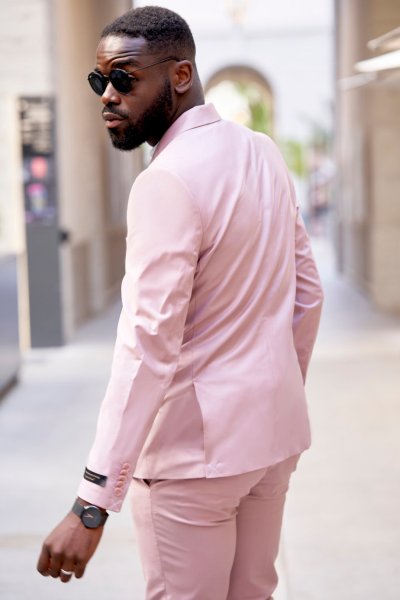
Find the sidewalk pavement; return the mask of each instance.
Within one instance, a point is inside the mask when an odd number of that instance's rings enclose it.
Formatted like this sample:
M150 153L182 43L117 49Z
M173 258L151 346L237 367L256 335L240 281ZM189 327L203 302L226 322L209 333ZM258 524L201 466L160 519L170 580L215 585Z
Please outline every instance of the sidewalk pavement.
M313 436L313 447L303 455L289 493L282 540L281 561L286 594L281 600L400 600L400 318L385 316L374 310L360 294L335 275L330 247L315 239L313 244L323 281L326 298L320 332L309 373L307 387Z
M326 291L326 301L321 330L307 384L314 443L312 449L305 453L293 478L287 505L279 565L281 582L274 600L397 600L400 596L400 475L399 471L400 441L398 426L400 415L400 320L378 314L359 294L334 275L330 250L326 243L316 240L315 248ZM110 518L105 529L104 538L83 579L64 585L57 580L43 578L36 573L35 566L42 539L69 509L76 491L94 433L97 412L109 375L113 342L119 308L115 306L105 314L82 328L71 344L61 349L33 350L25 356L19 385L0 403L0 473L2 488L0 499L0 599L5 600L71 600L110 600L142 600L144 589L127 500L121 514Z

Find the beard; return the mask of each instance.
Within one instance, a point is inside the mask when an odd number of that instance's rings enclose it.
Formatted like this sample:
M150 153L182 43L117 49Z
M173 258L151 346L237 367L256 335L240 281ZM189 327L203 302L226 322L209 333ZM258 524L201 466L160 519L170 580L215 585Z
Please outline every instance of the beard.
M170 117L173 103L170 83L169 79L165 79L163 86L158 96L139 118L135 122L129 121L122 131L110 129L109 133L113 146L120 150L127 151L132 150L138 147L149 139L155 139L159 140L168 128L170 124Z

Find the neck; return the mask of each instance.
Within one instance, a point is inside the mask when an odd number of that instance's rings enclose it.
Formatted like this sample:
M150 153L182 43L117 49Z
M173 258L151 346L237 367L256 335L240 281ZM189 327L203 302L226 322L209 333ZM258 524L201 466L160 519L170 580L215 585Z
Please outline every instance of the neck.
M168 128L185 112L197 106L203 105L205 102L203 90L199 80L196 78L193 85L190 89L184 96L180 97L170 118ZM161 138L157 139L147 139L148 143L152 146L154 146L158 143ZM164 130L163 136L165 132Z
M175 111L172 116L170 125L185 112L197 106L205 104L204 93L200 82L197 77L188 93L183 96L178 103Z

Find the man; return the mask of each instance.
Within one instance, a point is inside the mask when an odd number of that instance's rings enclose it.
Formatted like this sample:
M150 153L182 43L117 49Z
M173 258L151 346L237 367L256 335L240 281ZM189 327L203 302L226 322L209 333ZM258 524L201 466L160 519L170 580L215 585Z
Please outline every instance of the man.
M322 292L306 234L297 208L293 187L279 152L269 138L221 119L212 105L206 105L195 64L195 44L186 22L170 10L148 6L129 11L104 29L97 51L97 64L88 81L104 105L103 116L114 146L128 151L147 141L155 148L150 166L135 180L129 201L126 270L122 288L123 307L119 323L111 376L99 417L97 433L73 509L44 542L38 565L38 572L68 581L73 574L80 578L100 539L108 510L119 511L130 485L138 540L147 587L146 600L237 600L270 598L277 583L274 561L277 555L285 494L300 453L309 446L309 428L304 393L304 382L320 316Z

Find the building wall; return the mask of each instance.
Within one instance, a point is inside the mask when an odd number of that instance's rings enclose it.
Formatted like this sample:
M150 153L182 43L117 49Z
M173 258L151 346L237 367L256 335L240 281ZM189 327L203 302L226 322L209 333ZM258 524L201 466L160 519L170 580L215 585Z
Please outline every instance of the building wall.
M175 10L185 18L192 29L197 48L197 64L202 82L205 86L217 73L234 66L253 69L269 82L274 99L274 116L275 132L278 137L304 141L309 139L312 123L317 122L327 128L331 127L331 112L333 97L333 67L332 20L326 5L331 0L304 0L297 2L290 0L255 0L239 3L209 0L198 2L188 2L184 0L158 0L156 4ZM229 5L247 6L240 23L235 23L230 14ZM153 4L152 0L136 0L135 5L139 6Z
M50 24L48 16L48 0L2 0L0 7L0 47L2 58L0 65L0 112L2 116L0 123L0 136L2 141L0 148L0 255L10 255L16 257L19 297L19 316L20 338L23 348L30 344L27 266L25 231L23 212L22 173L18 108L18 97L23 96L47 95L52 93L50 46Z
M0 47L3 59L0 65L1 86L0 97L1 122L0 173L0 255L17 255L18 269L21 341L23 347L29 346L29 304L25 225L23 205L21 145L18 100L20 96L50 96L55 98L57 190L60 230L65 234L58 250L61 267L61 288L63 329L67 339L82 321L105 307L118 289L122 277L125 245L125 209L130 186L141 166L140 153L118 153L111 147L101 117L101 105L87 84L86 78L94 63L99 34L104 25L133 5L130 0L6 0L0 0Z
M138 159L135 153L124 156L120 152L116 160L101 117L101 102L88 87L87 74L94 68L95 52L101 30L107 23L130 7L132 3L126 0L113 1L105 0L71 0L67 3L57 0L54 6L55 35L53 40L56 59L54 63L54 80L58 104L58 132L60 204L60 224L68 234L68 240L62 248L65 324L67 331L72 331L76 325L92 314L105 307L122 278L125 235L124 212L129 191L138 167ZM120 202L120 215L115 219L115 205Z
M362 86L344 90L339 85L337 95L337 154L339 177L337 194L338 214L338 258L341 269L351 280L365 292L378 307L390 311L400 311L400 185L400 170L398 160L400 148L400 80L387 73L379 77L377 81ZM367 48L368 40L375 38L398 26L400 19L400 4L395 0L337 0L336 5L336 52L338 80L354 75L354 63L374 56Z
M273 137L284 150L292 145L303 150L308 145L316 130L321 129L331 135L333 123L333 20L330 9L332 0L304 0L297 2L290 0L254 0L247 2L203 0L199 2L188 2L184 0L158 0L156 4L175 10L185 18L192 30L197 48L196 62L202 83L207 88L221 73L227 73L232 69L242 69L243 73L256 72L260 79L268 83L265 89L270 95L267 104L273 107ZM299 201L306 212L309 202L308 183L304 177L298 177L294 174L295 185ZM235 6L244 9L238 21L233 18L232 10ZM153 4L152 0L135 0L135 7Z

